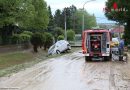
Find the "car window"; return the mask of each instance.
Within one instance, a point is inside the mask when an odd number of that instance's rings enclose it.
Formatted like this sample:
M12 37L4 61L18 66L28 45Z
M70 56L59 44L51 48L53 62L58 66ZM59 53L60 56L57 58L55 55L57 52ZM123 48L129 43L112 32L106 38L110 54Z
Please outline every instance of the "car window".
M53 49L54 49L56 45L55 44L50 48Z

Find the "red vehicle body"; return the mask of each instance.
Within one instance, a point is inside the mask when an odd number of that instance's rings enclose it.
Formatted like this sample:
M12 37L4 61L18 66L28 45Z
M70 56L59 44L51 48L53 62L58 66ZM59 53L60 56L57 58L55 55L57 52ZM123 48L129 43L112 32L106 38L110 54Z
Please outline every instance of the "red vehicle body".
M87 61L88 60L109 60L111 55L110 48L110 42L111 38L110 33L108 30L87 30L83 32L82 37L82 51L85 56L85 60Z

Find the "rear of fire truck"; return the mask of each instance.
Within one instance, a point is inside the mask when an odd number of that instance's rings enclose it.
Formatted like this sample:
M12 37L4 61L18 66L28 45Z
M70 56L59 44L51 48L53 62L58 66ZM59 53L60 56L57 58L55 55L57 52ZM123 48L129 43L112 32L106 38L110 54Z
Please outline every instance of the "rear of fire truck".
M83 32L82 39L82 46L83 54L85 55L85 59L86 61L93 60L109 60L111 55L110 48L110 32L107 30L87 30Z

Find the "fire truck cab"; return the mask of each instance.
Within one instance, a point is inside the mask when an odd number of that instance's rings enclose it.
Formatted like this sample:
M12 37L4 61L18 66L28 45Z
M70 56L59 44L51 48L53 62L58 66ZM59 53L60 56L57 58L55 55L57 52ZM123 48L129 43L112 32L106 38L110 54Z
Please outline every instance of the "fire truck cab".
M85 61L96 60L109 60L111 55L110 48L110 40L111 40L110 36L110 32L107 30L101 29L97 30L98 29L94 30L87 30L83 32L82 37L82 51L85 57Z

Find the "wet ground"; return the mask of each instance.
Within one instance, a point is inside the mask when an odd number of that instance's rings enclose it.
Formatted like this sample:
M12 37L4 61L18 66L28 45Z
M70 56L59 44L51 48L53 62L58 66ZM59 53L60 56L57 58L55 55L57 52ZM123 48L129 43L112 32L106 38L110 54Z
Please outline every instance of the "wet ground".
M83 55L78 51L71 54L67 55L66 55L48 60L45 61L38 64L18 73L11 75L13 76L0 78L0 90L130 90L130 64L128 60L128 63L119 62L119 61L114 62L110 61L106 62L85 62Z

